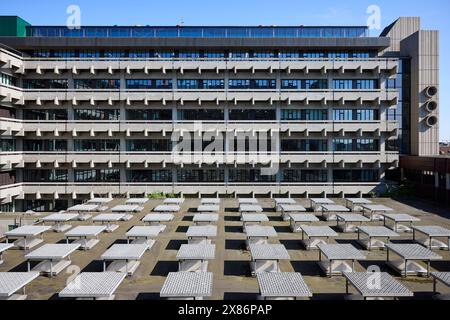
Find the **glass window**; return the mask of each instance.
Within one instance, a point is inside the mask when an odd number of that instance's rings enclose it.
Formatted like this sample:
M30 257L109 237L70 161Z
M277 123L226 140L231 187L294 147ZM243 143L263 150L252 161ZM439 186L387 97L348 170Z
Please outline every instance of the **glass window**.
M118 109L75 109L74 112L74 120L92 120L105 121L120 120L120 110Z
M146 121L150 120L157 121L168 121L172 120L172 110L170 109L164 109L160 110L154 109L155 110L143 109L128 109L126 110L127 116L127 120L138 121Z
M172 182L172 174L171 170L127 170L127 181L137 183L161 183L168 182L166 183Z
M77 89L120 89L120 80L118 79L75 79L74 82L74 88Z

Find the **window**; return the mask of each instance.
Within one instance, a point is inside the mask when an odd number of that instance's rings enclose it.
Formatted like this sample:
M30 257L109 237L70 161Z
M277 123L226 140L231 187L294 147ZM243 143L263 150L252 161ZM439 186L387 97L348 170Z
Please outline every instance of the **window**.
M218 169L213 170L209 169L203 170L182 169L177 171L177 181L181 183L217 183L224 182L224 170Z
M51 152L68 151L67 140L24 140L23 143L23 149L24 151L35 152Z
M120 110L118 109L75 109L74 112L74 119L77 120L88 120L107 121L120 120Z
M339 152L362 152L379 151L379 141L374 139L334 139L333 142L334 151Z
M181 109L183 110L178 110L178 120L183 121L223 121L224 119L224 112L223 110L213 109Z
M129 89L172 89L172 80L170 79L127 79L126 82L126 88Z
M147 140L127 140L127 151L134 152L168 152L172 151L172 141L168 139L151 139Z
M230 80L229 81L229 89L275 89L276 87L276 80L274 79L232 79Z
M293 80L283 79L281 82L281 89L300 89L304 90L319 89L327 89L328 87L328 81L325 79L315 79L297 80Z
M0 139L0 152L11 152L16 151L16 145L15 140L9 139Z
M195 79L191 80L186 80L182 79L184 80L178 80L177 83L178 89L224 89L224 80L222 79L207 79L199 80Z
M372 109L334 109L333 112L333 120L336 121L374 121L379 120L378 115L378 110Z
M17 86L17 78L14 77L10 75L2 73L0 73L0 84L12 86Z
M24 182L67 182L68 180L68 171L66 170L24 170L23 176Z
M337 79L333 80L333 88L335 89L348 90L370 90L377 89L379 88L378 81L379 80L373 79L358 79L354 80L342 79Z
M127 170L127 181L137 183L168 183L172 182L172 174L171 170Z
M172 110L170 109L157 110L157 109L152 110L146 109L128 109L127 108L126 113L127 120L136 121L147 121L151 120L156 121L168 121L172 120Z
M75 170L74 173L75 182L120 182L120 169L101 169L97 170Z
M118 79L75 79L74 82L74 88L77 89L120 89L120 80Z
M276 110L271 109L267 110L253 109L233 109L229 110L229 120L234 121L270 121L276 120Z
M378 170L333 170L333 178L334 182L348 183L353 182L379 182L379 174Z
M328 147L327 140L319 139L303 139L299 140L289 139L281 140L281 151L284 152L320 152L327 151Z
M23 85L24 89L68 89L68 80L66 79L24 79L23 81Z
M68 117L67 110L63 109L64 110L58 109L25 109L23 112L23 116L24 120L47 120L51 121L58 120L68 120Z
M120 140L112 139L110 140L74 140L74 151L89 152L89 151L94 152L107 152L120 151Z
M281 120L284 121L324 121L328 120L328 110L312 109L282 109L281 112Z
M276 176L261 175L261 169L230 169L229 174L229 183L261 183L276 182Z

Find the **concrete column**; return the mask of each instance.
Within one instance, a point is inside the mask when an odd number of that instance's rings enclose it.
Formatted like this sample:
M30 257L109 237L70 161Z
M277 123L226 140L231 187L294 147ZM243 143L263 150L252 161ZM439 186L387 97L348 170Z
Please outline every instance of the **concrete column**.
M436 189L440 188L439 187L439 174L438 172L434 172L435 186Z
M446 190L450 190L450 175L448 172L446 175Z

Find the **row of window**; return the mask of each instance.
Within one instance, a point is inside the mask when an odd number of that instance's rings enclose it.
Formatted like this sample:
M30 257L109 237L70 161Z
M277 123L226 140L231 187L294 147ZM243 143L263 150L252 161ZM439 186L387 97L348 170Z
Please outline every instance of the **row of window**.
M300 90L306 90L329 89L328 79L281 79L281 89ZM369 90L379 89L379 79L334 79L332 83L332 88L342 90ZM228 82L228 89L252 89L256 90L261 89L277 89L276 79L230 79ZM225 89L225 81L222 79L181 79L177 81L177 88L189 90L202 89ZM171 79L126 79L126 89L149 89L162 90L173 89L173 83ZM120 89L120 79L74 79L74 89L107 89L112 90ZM24 89L69 89L68 79L24 79L23 84ZM387 89L392 89L393 84L389 81Z
M358 58L363 59L377 56L377 52L351 51L277 51L279 50L255 51L252 50L246 51L171 51L139 50L102 50L98 51L94 50L35 50L28 52L32 57L45 58L208 58L213 59L236 58L286 58L290 59L299 58L303 58L307 59L314 58L324 58L337 59Z
M225 169L180 169L176 171L176 181L182 183L225 183ZM288 169L281 172L281 182L292 183L323 183L328 182L328 170L298 170ZM78 183L83 182L92 182L96 183L100 182L115 183L120 182L120 169L88 169L86 170L74 170L74 181ZM173 182L172 170L126 170L127 182L136 183L168 183ZM350 169L334 169L332 175L333 182L379 182L379 174L378 170L366 169L348 170ZM276 175L270 176L261 174L261 170L257 169L228 169L228 183L263 183L277 182ZM23 175L24 182L50 182L61 183L69 181L69 174L68 170L24 170Z
M327 109L281 109L280 121L329 121L329 115ZM276 121L276 109L229 109L227 118L231 121ZM331 121L376 121L380 120L378 109L365 109L359 108L357 109L333 109ZM183 109L177 111L177 119L181 121L224 121L225 117L225 111L220 109ZM172 109L126 109L126 120L135 121L172 121ZM120 120L120 109L74 109L74 120L111 121L116 121ZM47 120L51 121L64 120L68 120L68 114L67 110L53 109L24 109L23 114L23 120Z
M280 147L281 152L325 152L329 150L327 139L282 139ZM333 151L338 152L362 152L379 151L379 140L373 139L332 139ZM132 152L169 152L173 150L174 145L170 139L142 139L138 140L126 140L126 150ZM87 140L77 139L74 142L74 151L87 152L111 152L120 151L120 140L114 139L105 140L101 139L91 139ZM68 145L67 140L23 140L23 151L36 152L46 151L51 152L64 151L68 151ZM243 139L238 137L233 142L235 146L244 147L246 151L256 151L263 147L261 140L253 146L248 138ZM13 140L0 140L0 150L5 151L12 151L16 148ZM202 149L205 150L211 143L211 141L202 141ZM269 152L271 149L271 141L269 137L266 144ZM194 139L192 139L191 150L195 150Z
M10 75L2 73L0 73L0 84L11 86L17 86L17 78L14 77Z
M16 141L12 139L0 139L0 152L12 152L16 150Z

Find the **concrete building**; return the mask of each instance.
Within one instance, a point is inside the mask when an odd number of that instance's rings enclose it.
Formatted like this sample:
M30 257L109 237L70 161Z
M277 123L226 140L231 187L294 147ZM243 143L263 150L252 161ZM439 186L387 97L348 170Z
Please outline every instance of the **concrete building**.
M420 30L420 18L400 18L385 29L379 37L370 37L367 27L84 27L72 30L65 27L31 26L19 18L1 17L0 22L8 32L0 36L0 102L0 199L3 211L22 210L57 210L95 195L134 196L162 192L188 196L285 195L305 197L316 195L337 196L364 195L383 192L387 185L386 172L399 166L399 154L423 156L439 154L439 47L438 31Z

